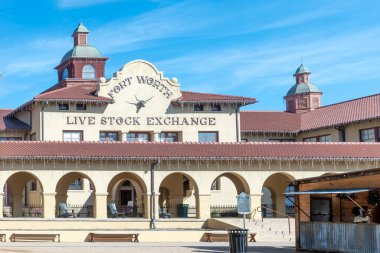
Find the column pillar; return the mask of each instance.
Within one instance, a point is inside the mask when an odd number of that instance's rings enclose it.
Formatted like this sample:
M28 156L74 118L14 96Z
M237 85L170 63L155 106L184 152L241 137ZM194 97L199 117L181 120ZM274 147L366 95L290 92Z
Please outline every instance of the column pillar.
M107 201L108 193L95 193L94 218L99 219L106 219L107 217Z
M150 218L151 208L151 204L150 206L151 200L151 194L149 193L143 193L144 212L144 218L148 219Z
M124 131L121 135L122 139L121 137L121 141L127 141L127 133L125 132Z
M154 136L154 141L157 142L159 142L160 141L159 136L160 132L154 132L153 136L154 134L153 138Z
M44 192L42 194L43 202L42 218L49 218L51 219L56 217L55 212L56 214L56 203L55 205L56 199L55 200L56 193L54 192L52 193Z
M250 194L251 206L251 214L246 218L255 219L261 219L261 213L254 210L261 206L261 200L263 193L259 192L261 193L254 193ZM261 210L260 208L259 210Z
M14 194L12 195L13 199L13 203L12 207L13 211L13 217L22 217L23 207L23 195L21 194Z
M3 199L4 193L2 192L0 192L0 218L3 218L3 204L4 206Z
M155 211L155 215L156 219L159 219L159 211L160 207L159 204L159 200L160 192L156 192L155 195L155 201L154 199L156 208Z
M285 202L286 197L282 194L280 193L276 193L276 195L275 202L276 200L275 206L277 207L274 209L280 213L284 214L286 213ZM275 214L275 217L280 217L282 218L285 217L279 214Z
M201 218L210 218L210 198L211 194L197 194L195 195L196 199L196 218L200 219Z

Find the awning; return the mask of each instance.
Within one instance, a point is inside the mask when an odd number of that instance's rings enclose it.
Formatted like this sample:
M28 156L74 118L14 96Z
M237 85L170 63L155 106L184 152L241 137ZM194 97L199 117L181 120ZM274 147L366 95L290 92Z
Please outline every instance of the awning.
M361 192L364 192L373 190L373 188L352 188L350 189L333 189L315 190L304 191L292 192L287 192L283 194L286 195L298 195L317 194L343 194L341 193L349 194Z

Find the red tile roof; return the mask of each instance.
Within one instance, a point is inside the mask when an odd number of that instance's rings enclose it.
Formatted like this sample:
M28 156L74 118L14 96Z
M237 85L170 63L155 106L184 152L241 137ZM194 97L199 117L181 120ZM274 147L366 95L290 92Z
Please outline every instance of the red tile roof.
M30 127L28 125L17 119L11 118L6 118L5 116L14 110L10 109L0 109L0 131L5 131L9 130L18 131L25 131L30 129Z
M76 85L68 86L61 88L57 89L49 90L36 96L35 96L34 100L37 101L53 100L56 101L97 101L112 102L112 98L100 97L95 95L96 90L96 86L92 84L78 84Z
M300 130L304 131L335 126L344 125L355 122L380 118L380 94L377 94L369 96L346 101L339 103L321 107L313 111L301 115L301 126Z
M344 125L356 122L376 119L380 118L380 94L377 94L369 96L317 108L313 111L301 114L282 112L275 112L241 111L241 131L260 132L281 132L294 133Z
M175 102L182 103L230 103L241 104L246 105L256 103L256 99L247 97L239 96L233 96L216 94L202 93L183 91L181 91L182 95L183 96L175 101Z
M241 131L256 132L277 132L296 133L299 131L301 123L301 116L298 114L285 112L253 111L241 111L240 118L241 127Z
M62 159L66 158L75 159L159 159L166 160L187 159L196 160L205 159L226 160L231 159L238 160L245 159L302 160L374 160L380 160L380 143L158 143L144 143L110 142L106 143L98 142L56 142L6 141L0 143L0 159L34 159L51 158Z

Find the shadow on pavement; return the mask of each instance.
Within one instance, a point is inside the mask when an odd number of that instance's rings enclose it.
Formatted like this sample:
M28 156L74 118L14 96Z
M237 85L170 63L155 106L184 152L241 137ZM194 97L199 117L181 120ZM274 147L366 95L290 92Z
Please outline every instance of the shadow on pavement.
M252 253L292 253L296 252L294 247L286 247L288 246L280 247L260 246L249 246L247 252ZM217 253L223 253L230 252L228 246L182 246L185 248L191 248L192 252Z

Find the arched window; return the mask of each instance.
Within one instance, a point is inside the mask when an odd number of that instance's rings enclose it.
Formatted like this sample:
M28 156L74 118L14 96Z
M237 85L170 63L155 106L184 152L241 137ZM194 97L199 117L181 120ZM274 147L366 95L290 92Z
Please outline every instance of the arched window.
M88 64L83 67L82 74L82 78L85 79L95 79L95 69L92 65Z
M69 69L65 68L62 74L62 79L64 79L68 78L68 70Z

